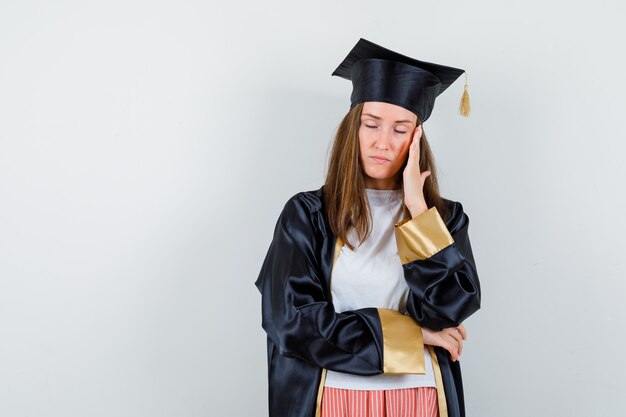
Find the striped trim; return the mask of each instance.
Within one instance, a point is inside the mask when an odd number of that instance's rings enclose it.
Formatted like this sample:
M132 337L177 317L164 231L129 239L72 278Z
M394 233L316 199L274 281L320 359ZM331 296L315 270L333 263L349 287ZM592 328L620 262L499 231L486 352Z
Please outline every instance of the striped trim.
M435 387L420 387L384 390L354 390L329 387L324 387L321 417L434 417L438 417L437 396L437 391Z

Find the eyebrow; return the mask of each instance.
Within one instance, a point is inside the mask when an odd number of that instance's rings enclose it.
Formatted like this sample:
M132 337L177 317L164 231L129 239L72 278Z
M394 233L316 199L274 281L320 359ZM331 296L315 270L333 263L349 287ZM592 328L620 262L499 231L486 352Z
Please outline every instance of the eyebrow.
M369 116L375 119L380 120L381 120L381 117L375 115L370 113L362 113L362 116ZM409 120L399 120L394 123L414 123L413 121Z

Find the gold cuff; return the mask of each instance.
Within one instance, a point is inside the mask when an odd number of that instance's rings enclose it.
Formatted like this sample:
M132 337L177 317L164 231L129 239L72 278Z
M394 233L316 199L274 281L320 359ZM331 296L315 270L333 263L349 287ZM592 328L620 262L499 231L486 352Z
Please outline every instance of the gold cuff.
M424 353L423 337L421 327L413 318L398 311L385 308L377 308L381 322L384 346L383 356L384 362L383 373L396 374L425 374Z
M403 265L419 259L426 259L453 243L454 241L438 211L434 206L414 218L407 218L395 224L394 229L399 256Z

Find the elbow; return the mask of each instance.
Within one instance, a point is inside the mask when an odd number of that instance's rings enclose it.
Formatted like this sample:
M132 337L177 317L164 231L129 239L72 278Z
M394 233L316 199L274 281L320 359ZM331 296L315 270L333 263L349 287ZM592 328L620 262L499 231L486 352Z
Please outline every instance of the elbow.
M419 323L426 327L439 330L450 327L457 327L466 319L480 309L480 291L472 293L465 293L461 296L452 298L449 303L426 302L422 304L421 314L414 316Z
M481 302L480 289L479 285L473 285L472 290L463 292L462 295L457 298L452 308L443 311L449 311L449 319L457 326L480 309Z
M473 265L471 268L460 271L456 274L457 285L460 293L456 296L453 304L459 306L456 308L457 312L458 321L461 322L468 317L480 309L481 301L481 290L477 272Z
M316 339L312 337L310 325L302 316L298 308L290 309L291 314L281 317L281 319L276 321L276 346L279 353L284 356L293 358L306 359L309 357L308 351L316 344Z
M280 354L287 357L297 357L296 351L298 346L302 346L303 344L302 340L295 335L291 333L287 332L279 332L277 340L278 338L277 348Z

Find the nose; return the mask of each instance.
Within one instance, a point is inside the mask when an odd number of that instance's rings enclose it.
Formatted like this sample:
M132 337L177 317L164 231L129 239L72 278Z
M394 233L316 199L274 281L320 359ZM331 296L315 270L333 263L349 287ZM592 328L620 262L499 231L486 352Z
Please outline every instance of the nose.
M381 132L377 137L374 145L377 149L384 150L389 150L392 134L392 130L386 129L385 130L381 130Z

